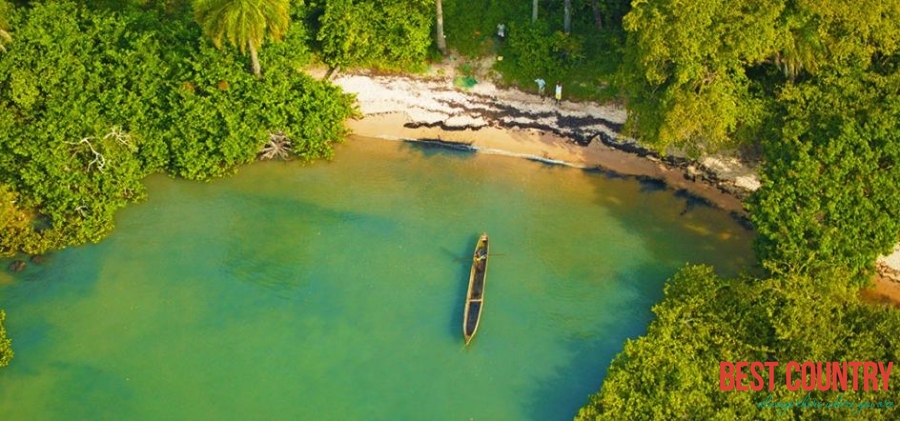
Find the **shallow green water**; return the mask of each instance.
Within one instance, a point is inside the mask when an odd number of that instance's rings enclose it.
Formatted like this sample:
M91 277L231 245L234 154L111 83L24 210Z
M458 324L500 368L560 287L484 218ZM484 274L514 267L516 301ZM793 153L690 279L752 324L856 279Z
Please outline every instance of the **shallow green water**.
M47 264L16 276L0 275L0 306L8 310L7 326L17 354L10 367L0 370L0 420L70 420L74 419L191 420L303 419L308 420L569 420L601 382L610 361L626 338L642 334L651 317L650 306L662 298L662 282L687 261L713 263L724 274L733 274L749 261L751 235L725 215L647 183L507 157L445 151L406 143L356 139L339 148L336 161L305 166L278 163L249 166L234 177L209 183L174 181L161 176L148 179L151 200L120 212L117 230L103 243L55 253ZM482 324L471 347L462 343L462 310L471 250L481 231L490 233L492 246Z

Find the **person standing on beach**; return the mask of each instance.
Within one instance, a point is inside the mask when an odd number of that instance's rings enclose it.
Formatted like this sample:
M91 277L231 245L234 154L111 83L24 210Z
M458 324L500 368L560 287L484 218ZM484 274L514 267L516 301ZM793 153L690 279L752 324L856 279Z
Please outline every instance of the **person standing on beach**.
M546 81L541 78L535 79L535 81L537 83L538 87L538 92L541 99L544 100L545 89Z
M555 97L556 103L558 106L560 102L562 97L562 87L561 82L557 81L555 89Z

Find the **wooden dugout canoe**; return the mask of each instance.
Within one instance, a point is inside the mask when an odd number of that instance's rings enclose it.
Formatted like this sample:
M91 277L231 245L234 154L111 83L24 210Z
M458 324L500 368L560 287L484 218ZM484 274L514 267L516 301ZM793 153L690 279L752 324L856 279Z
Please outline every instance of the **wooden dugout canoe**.
M485 232L480 237L476 245L473 257L464 311L463 329L465 344L468 345L477 331L483 309L484 295L489 248L488 243L488 236Z

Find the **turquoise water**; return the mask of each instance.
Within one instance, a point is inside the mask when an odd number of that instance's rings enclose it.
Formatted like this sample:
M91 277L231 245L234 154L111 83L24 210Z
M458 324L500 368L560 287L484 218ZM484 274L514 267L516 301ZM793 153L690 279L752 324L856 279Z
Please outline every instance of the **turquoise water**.
M649 183L507 157L449 151L400 142L355 139L339 147L336 160L305 166L292 163L269 163L244 167L237 176L208 183L176 181L158 175L147 180L151 200L119 212L117 230L103 243L57 252L42 266L31 265L22 275L0 274L0 306L8 311L7 326L17 354L11 365L0 371L0 420L126 419L131 420L271 419L334 420L569 420L601 382L610 361L626 339L643 333L651 317L650 307L662 297L663 281L687 261L712 263L727 276L749 263L751 234L725 215ZM482 230L491 234L491 256L482 323L471 346L462 346L462 310L472 248Z

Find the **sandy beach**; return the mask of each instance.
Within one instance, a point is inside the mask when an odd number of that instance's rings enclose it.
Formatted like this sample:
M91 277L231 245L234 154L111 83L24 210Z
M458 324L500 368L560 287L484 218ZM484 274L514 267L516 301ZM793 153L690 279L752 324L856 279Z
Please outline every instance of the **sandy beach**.
M582 146L571 140L551 132L531 129L506 129L494 127L448 131L438 127L417 128L403 127L410 122L404 113L392 113L367 117L347 124L355 133L361 136L394 139L436 140L467 145L477 149L481 152L517 156L581 168L600 168L620 174L654 178L665 181L667 185L675 189L684 189L727 211L743 215L742 201L736 196L722 191L713 184L698 177L694 180L686 178L680 168L669 166L660 161L645 158L595 142Z
M414 79L410 77L348 74L338 76L333 82L357 97L364 118L347 123L356 135L388 139L429 140L462 144L483 152L519 156L583 168L600 168L621 174L659 179L675 190L684 190L730 212L743 216L744 212L741 200L759 185L755 170L732 158L708 157L695 162L677 154L661 155L619 134L626 117L626 111L619 106L563 101L557 105L555 101L513 89L503 90L488 82L482 82L465 91L455 88L450 77Z

